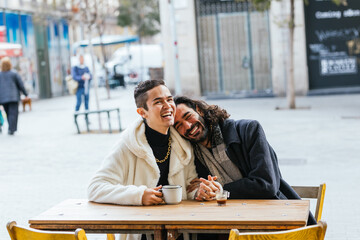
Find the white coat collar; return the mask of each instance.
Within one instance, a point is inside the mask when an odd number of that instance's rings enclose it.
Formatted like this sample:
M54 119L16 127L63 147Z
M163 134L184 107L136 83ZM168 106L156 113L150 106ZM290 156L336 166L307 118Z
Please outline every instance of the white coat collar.
M147 141L145 134L145 125L142 119L138 119L133 125L129 127L123 132L122 136L125 143L131 152L139 158L142 159L150 165L153 170L157 173L158 177L161 175L151 148ZM174 175L183 169L185 165L189 164L190 161L193 160L193 150L191 144L186 140L182 138L176 130L172 127L170 127L170 134L172 139L171 146L171 150L169 172L169 177Z

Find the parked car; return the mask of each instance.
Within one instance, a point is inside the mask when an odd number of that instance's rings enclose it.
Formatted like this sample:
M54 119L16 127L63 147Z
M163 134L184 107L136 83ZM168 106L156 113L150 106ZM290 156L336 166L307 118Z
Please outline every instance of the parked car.
M111 57L106 66L110 74L110 78L114 77L115 73L114 69L116 68L118 74L124 75L125 84L136 84L139 82L150 78L149 73L149 68L155 68L162 67L163 63L162 49L160 45L152 44L154 45L133 45L122 47L116 50Z
M98 86L101 87L105 86L105 80L106 72L103 68L101 64L98 60L96 56L95 57L95 63L96 73L98 81ZM92 75L94 72L92 68L92 64L91 55L87 53L85 54L83 54L84 60L84 65L88 67ZM76 56L72 56L71 59L71 67L73 67L79 64L79 57L80 55ZM92 84L94 84L94 81L92 81Z

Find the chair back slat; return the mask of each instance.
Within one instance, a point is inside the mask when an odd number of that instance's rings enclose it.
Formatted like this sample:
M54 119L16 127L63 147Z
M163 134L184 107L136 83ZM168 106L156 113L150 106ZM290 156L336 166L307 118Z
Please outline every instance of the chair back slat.
M229 240L324 240L327 227L326 222L321 221L316 225L290 230L278 232L265 232L245 233L241 233L236 229L232 229L229 236Z
M318 223L321 220L322 212L324 201L326 186L325 182L324 183L317 186L292 186L292 187L298 195L302 198L317 199L315 213L315 218Z
M319 187L300 186L292 186L292 187L301 198L312 198L316 199L318 197Z
M11 240L87 240L87 238L84 230L82 229L78 229L74 232L61 232L43 231L17 226L15 221L7 223L7 227Z

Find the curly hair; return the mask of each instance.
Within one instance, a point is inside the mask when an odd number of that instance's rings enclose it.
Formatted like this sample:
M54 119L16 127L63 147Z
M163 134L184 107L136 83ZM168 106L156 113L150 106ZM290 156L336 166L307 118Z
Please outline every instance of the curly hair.
M140 82L136 87L134 91L134 95L135 101L137 108L143 108L146 110L148 110L148 108L146 104L146 102L148 99L147 92L152 89L158 86L162 85L166 86L164 81L162 80L145 80L147 81Z
M209 126L214 125L221 123L226 119L230 117L230 114L227 113L227 111L221 108L217 105L210 105L205 102L206 101L198 100L194 100L189 98L185 96L176 96L174 99L175 105L184 104L198 112L200 110L202 114L203 112L203 117L205 121Z

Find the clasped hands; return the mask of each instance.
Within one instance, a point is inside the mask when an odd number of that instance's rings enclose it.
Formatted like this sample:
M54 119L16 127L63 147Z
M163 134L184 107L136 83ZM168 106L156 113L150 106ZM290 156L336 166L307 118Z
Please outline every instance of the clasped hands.
M187 188L187 192L191 192L197 189L197 191L195 194L195 200L202 201L213 200L216 195L215 191L221 191L222 187L220 183L216 182L217 177L209 175L207 180L203 178L196 178L192 180ZM158 191L162 188L162 185L154 188L146 188L142 197L142 204L146 206L151 205L155 205L163 203L162 195L163 196L162 192Z
M200 178L193 179L190 183L190 184L187 188L187 192L190 192L198 188L198 189L195 195L195 199L199 201L205 201L212 200L215 198L217 190L218 191L222 191L222 187L220 183L215 181L217 178L216 176L212 176L208 175L208 179Z

